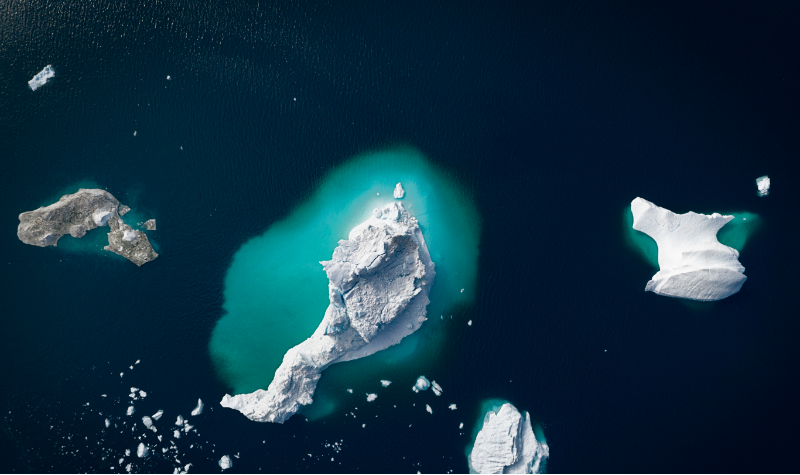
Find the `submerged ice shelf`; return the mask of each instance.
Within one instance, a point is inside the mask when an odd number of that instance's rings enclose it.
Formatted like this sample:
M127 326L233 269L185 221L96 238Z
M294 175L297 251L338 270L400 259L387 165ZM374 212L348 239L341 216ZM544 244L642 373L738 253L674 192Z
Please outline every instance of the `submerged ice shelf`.
M633 217L633 229L647 234L656 241L658 248L658 261L660 269L647 284L645 290L661 295L703 301L713 301L722 299L734 294L740 290L747 277L743 275L744 268L738 261L739 254L737 250L722 244L717 240L717 232L734 217L717 214L707 215L690 212L680 215L659 207L648 201L638 197L631 202L631 210Z
M483 474L518 473L539 473L543 461L549 457L549 446L545 443L540 443L535 437L530 419L530 415L526 412L524 418L516 408L511 403L504 403L499 409L493 408L485 414L481 428L477 435L472 449L468 457L470 472Z
M252 420L282 423L303 406L310 404L322 371L331 364L364 357L394 345L418 329L425 318L429 290L435 275L435 268L416 219L410 215L400 203L394 202L374 210L371 217L355 227L334 251L332 260L321 262L329 280L329 305L322 321L312 336L287 352L268 389L232 396L226 394L221 401L222 406L238 410Z

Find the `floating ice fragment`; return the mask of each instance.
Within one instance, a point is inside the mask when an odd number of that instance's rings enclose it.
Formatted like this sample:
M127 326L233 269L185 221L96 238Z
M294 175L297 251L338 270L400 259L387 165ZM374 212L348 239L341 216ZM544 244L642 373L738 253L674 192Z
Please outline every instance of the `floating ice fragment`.
M155 432L155 427L153 426L153 422L151 418L148 416L144 416L142 419L143 423L147 429L154 430Z
M426 408L427 412L429 412L431 414L433 413L432 408L431 409L430 405L426 404Z
M173 435L174 438L178 438L178 440L181 436L179 430L174 430Z
M352 394L353 392L353 390L351 389L347 389L348 392Z
M126 415L130 416L131 415L135 412L134 406L129 406L127 410Z
M415 384L412 388L413 391L416 392L427 390L430 386L430 382L424 375L419 377Z
M231 458L227 455L223 455L225 456L222 456L218 463L222 470L224 470L228 469L232 467L232 463Z
M132 464L130 463L128 464L127 464L125 468L128 473L131 473L132 469Z
M472 326L472 320L469 320L467 324L469 325L467 326Z
M756 182L758 190L758 196L761 197L768 195L770 186L770 178L766 175L756 179Z
M464 422L460 423L459 428L459 429L463 429L464 424L462 423Z
M110 426L110 422L109 419L105 419L105 427L109 428L108 427Z
M137 359L137 362L136 360L135 364L139 364L140 362L141 361Z
M367 394L367 401L370 402L375 401L373 400L377 399L377 395L375 394Z
M460 292L463 293L465 289L462 288Z
M137 449L137 456L140 458L144 458L148 456L149 454L149 447L145 446L144 443L140 443Z
M198 403L195 409L192 410L191 414L192 416L196 416L202 414L204 406L204 405L201 399L198 399Z
M139 391L139 389L135 387L131 387L130 391L132 392L130 393L135 393Z
M189 431L195 426L193 426L187 422L187 423L184 424L184 430L188 435Z
M391 383L391 381L387 380L381 380L381 383L383 387L388 387Z
M434 381L433 380L431 384L432 385L432 389L436 396L440 396L441 395L443 391L441 387L441 386Z
M123 377L124 373L121 372L120 375L120 377Z
M147 395L147 393L145 391L141 390L139 391L139 395L141 398L145 398Z
M55 74L52 65L47 65L44 69L35 75L32 79L28 81L29 87L34 91L45 84L49 78L53 78Z
M178 415L177 419L175 424L178 426L182 426L184 423L185 422L183 417L180 415Z
M451 404L448 406L450 410L456 410L457 408L456 404Z
M158 420L162 417L163 413L163 410L158 410L152 417L152 419L157 421Z
M399 199L403 198L404 196L405 191L402 187L401 183L397 183L393 193L394 198Z
M134 131L133 134L134 137L137 136L137 131Z
M167 75L166 79L169 80L171 80L171 76L169 75Z
M162 440L162 435L159 435L158 438L159 442L163 441Z
M125 456L130 456L131 454L131 453L130 449L126 449L125 454Z

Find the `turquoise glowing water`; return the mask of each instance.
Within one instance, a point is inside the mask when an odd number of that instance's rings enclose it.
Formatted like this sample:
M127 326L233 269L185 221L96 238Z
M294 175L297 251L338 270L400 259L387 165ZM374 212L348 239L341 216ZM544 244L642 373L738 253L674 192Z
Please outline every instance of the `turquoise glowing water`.
M419 152L409 148L398 148L362 155L352 159L329 173L312 196L281 221L271 224L265 233L246 242L236 253L226 276L224 290L224 315L217 323L210 342L210 352L219 375L235 394L267 388L286 351L309 337L319 325L328 304L327 278L318 261L329 260L338 241L346 238L352 228L369 217L371 210L394 200L392 192L396 183L401 181L406 193L403 204L418 220L436 268L436 279L431 290L428 317L435 317L456 306L471 303L474 295L481 224L478 213L472 201L446 173L431 166ZM416 333L399 345L371 357L378 364L401 359L414 352L419 337Z

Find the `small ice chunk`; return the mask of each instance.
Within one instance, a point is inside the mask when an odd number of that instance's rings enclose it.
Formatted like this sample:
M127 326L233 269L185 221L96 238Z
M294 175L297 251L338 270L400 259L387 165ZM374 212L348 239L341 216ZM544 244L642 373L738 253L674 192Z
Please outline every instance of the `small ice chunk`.
M135 387L131 387L130 390L131 393L135 393L139 391L139 389Z
M129 406L127 410L126 415L130 416L131 415L135 412L134 406Z
M28 81L29 87L34 91L45 84L49 78L54 77L55 73L51 65L47 65L44 69L35 75L32 79Z
M430 405L426 404L426 408L427 412L429 412L431 414L433 413L432 408L431 409Z
M148 416L144 416L142 419L143 423L147 429L153 430L154 432L156 431L154 426L153 425L153 420Z
M162 417L163 413L163 410L158 410L152 417L152 419L157 421L158 420Z
M375 394L367 394L367 401L370 402L375 401L373 400L377 399L377 395Z
M435 380L431 383L433 391L437 397L441 395L443 391L439 384L435 382Z
M351 389L347 389L348 392L352 394L353 392L353 390Z
M134 137L138 136L137 135L137 131L134 131L133 134Z
M184 432L188 434L193 428L195 426L193 426L187 422L187 423L184 424Z
M120 375L120 377L123 377L124 373L121 372Z
M405 192L403 188L402 187L401 183L397 183L393 193L394 197L394 198L399 199L403 198Z
M448 406L450 410L456 410L457 408L456 404L451 404Z
M141 361L137 359L137 362L136 360L135 364L139 364L140 362Z
M391 383L391 381L387 380L381 380L381 383L383 387L388 387Z
M109 428L108 427L110 426L110 422L109 419L105 419L105 427Z
M469 320L467 324L469 325L467 326L472 326L472 320Z
M225 456L222 456L218 463L222 470L224 470L228 469L232 467L232 463L231 458L227 455L223 455Z
M459 428L459 429L463 429L464 424L462 423L464 422L460 423Z
M127 464L125 468L128 473L131 473L132 471L132 464L130 463L128 464Z
M137 449L137 456L140 458L144 458L148 456L149 454L149 447L143 444L145 443L140 443Z
M161 441L162 441L162 435L158 435L158 440Z
M174 438L178 438L178 440L181 436L179 430L174 430L173 435Z
M137 236L137 232L133 230L125 230L122 239L127 242L130 242L135 240Z
M427 390L430 386L430 382L424 375L419 377L412 389L416 392Z
M139 395L141 398L145 398L147 395L147 393L145 391L141 390L139 391Z
M169 80L171 80L171 76L169 75L167 75L166 79Z
M462 288L460 292L463 293L465 289Z
M185 422L183 417L180 415L178 415L175 425L180 426L182 426L184 423Z
M769 192L770 184L770 178L766 175L756 179L756 182L758 190L758 196L760 197L767 196Z
M130 456L131 454L131 453L130 449L126 449L125 454L125 456Z
M192 410L191 414L192 416L196 416L202 414L204 406L204 405L201 399L198 399L198 403L195 409Z

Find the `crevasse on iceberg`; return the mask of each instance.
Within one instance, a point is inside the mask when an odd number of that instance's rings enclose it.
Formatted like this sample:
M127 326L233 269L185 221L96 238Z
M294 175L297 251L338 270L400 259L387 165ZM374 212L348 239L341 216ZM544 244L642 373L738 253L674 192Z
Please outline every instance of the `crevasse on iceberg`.
M329 305L322 321L312 336L287 352L267 391L260 389L252 393L223 397L220 405L238 410L252 420L282 423L303 406L310 404L322 371L329 365L370 355L395 344L418 329L425 318L429 290L435 275L435 269L417 221L396 201L373 211L373 216L350 231L348 240L341 240L334 251L332 260L321 262L329 280Z
M746 279L743 273L745 269L738 261L739 254L737 250L722 244L717 240L717 231L735 217L717 214L707 215L690 212L680 215L659 207L648 201L638 197L631 202L634 229L645 233L655 240L658 246L658 260L660 269L647 284L645 290L661 295L703 301L713 301L725 298L739 291Z
M505 403L497 410L491 410L486 413L482 427L475 440L474 445L469 455L469 464L471 472L484 474L517 473L539 473L542 461L549 457L549 448L547 444L537 442L532 429L529 413L524 418L516 408L510 403Z

